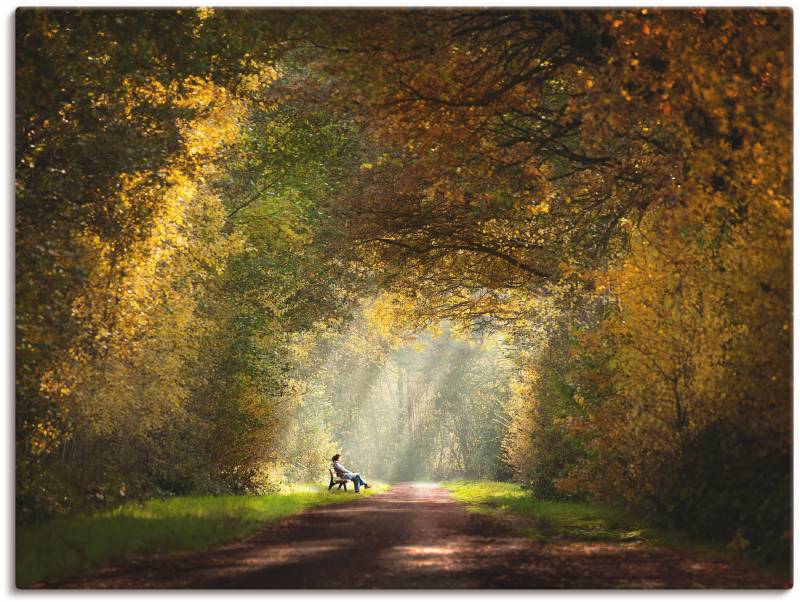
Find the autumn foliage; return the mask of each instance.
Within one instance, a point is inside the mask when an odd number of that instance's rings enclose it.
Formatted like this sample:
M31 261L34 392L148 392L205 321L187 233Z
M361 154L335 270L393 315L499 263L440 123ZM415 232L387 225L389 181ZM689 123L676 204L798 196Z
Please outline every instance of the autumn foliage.
M357 379L370 379L404 342L400 332L442 324L467 338L490 333L514 368L502 384L488 377L502 371L465 342L446 373L470 394L430 393L403 433L423 433L442 474L501 476L509 471L540 496L602 499L742 548L781 558L790 545L792 109L791 14L784 10L567 10L250 11L185 9L164 11L21 10L17 18L16 210L17 276L17 515L27 519L125 497L184 491L262 491L287 476L314 476L346 427L369 414L373 431L389 433L401 414L371 414L351 399ZM353 378L350 384L324 370L333 360ZM454 417L481 415L474 425Z

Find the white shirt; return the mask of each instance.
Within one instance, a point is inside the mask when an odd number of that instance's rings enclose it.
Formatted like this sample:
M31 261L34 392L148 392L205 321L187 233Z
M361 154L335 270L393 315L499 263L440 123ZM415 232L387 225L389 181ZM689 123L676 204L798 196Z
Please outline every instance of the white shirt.
M340 476L345 478L349 478L355 474L346 469L339 461L334 461L333 465L335 472Z

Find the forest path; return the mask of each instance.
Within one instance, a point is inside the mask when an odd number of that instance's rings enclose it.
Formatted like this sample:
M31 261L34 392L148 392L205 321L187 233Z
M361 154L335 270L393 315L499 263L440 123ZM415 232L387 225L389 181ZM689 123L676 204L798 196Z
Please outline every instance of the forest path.
M356 502L313 509L274 523L247 539L202 552L146 558L101 569L55 587L82 588L279 588L346 588L677 588L786 587L785 583L731 561L688 555L635 543L560 542L538 543L516 534L496 518L466 511L444 488L431 484L396 484L389 492Z

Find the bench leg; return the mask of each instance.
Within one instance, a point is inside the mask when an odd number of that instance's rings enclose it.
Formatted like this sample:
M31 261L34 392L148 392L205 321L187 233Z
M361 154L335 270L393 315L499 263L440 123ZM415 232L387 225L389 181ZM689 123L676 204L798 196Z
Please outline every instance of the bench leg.
M331 479L328 489L329 492L331 489L335 484L336 483L332 480Z

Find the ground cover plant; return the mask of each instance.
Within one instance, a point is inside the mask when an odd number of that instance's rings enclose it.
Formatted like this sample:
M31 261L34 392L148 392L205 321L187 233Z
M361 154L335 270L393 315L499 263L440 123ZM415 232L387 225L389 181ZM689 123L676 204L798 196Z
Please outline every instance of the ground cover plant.
M215 545L245 537L273 521L313 507L352 502L356 494L335 490L329 493L324 486L305 485L288 487L283 492L263 495L182 496L127 503L114 509L83 516L56 518L41 525L17 528L16 585L25 588L35 582L62 579L81 571L107 563L146 555L203 550ZM388 490L388 485L377 484L359 495L365 497Z

